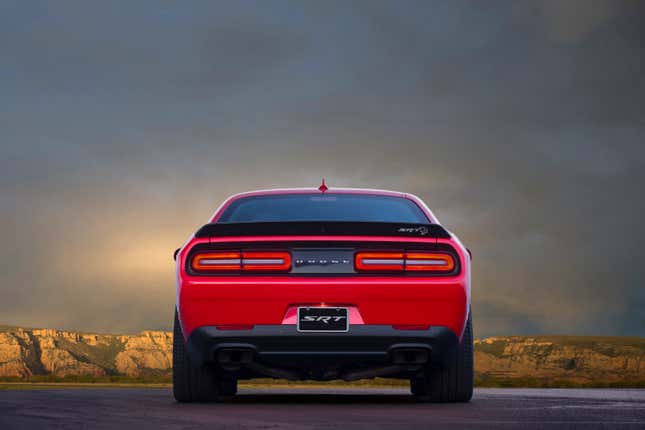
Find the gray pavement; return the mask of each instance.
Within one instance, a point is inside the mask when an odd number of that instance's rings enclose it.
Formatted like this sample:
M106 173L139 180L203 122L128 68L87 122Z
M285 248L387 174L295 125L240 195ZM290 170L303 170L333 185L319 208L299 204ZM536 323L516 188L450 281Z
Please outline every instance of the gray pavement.
M258 389L243 388L235 399L227 403L179 404L174 402L169 389L149 388L83 388L79 389L11 390L0 391L0 429L56 428L61 429L168 429L172 428L245 429L333 429L488 428L645 428L645 390L593 389L477 389L473 400L467 404L416 404L406 390L390 388L374 389L286 388Z

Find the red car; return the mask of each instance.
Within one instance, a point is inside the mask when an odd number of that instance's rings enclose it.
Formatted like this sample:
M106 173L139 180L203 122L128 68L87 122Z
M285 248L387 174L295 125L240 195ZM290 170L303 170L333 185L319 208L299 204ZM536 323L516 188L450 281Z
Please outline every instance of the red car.
M471 399L473 388L473 341L470 305L470 254L457 237L441 226L434 215L418 197L398 192L356 189L329 189L324 183L317 189L286 189L250 192L231 196L176 254L177 296L174 328L173 385L175 400L183 402L224 399L237 393L237 380L260 377L282 378L292 380L354 380L377 377L410 379L412 394L423 401L464 402Z

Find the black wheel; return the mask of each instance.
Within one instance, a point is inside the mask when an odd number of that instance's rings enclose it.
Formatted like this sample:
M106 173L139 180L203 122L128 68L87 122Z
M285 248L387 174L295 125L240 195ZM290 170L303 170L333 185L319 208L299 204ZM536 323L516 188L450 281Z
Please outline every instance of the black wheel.
M217 381L218 388L218 392L219 396L225 397L230 396L234 396L237 392L237 379L229 379L227 380L223 380Z
M411 379L411 392L419 401L438 402L467 402L471 399L473 392L473 347L472 316L470 311L464 333L464 335L460 344L454 361L442 367L432 366L425 370L423 376Z
M177 312L175 309L175 316L173 336L173 395L177 402L187 402L210 401L221 400L236 394L237 390L237 379L220 379L216 377L215 370L208 366L196 366L191 364L189 355L186 353L185 343L178 318Z

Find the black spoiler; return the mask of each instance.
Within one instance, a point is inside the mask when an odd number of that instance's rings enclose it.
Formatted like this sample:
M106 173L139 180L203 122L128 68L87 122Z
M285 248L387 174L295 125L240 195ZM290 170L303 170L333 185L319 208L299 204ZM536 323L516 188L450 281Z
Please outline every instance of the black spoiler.
M350 235L365 236L390 236L436 238L451 238L450 233L439 224L414 224L379 222L346 222L326 221L320 222L296 221L294 222L252 222L230 223L212 223L204 225L194 235L199 238L207 237L248 236L306 236L310 235L319 236L346 236Z

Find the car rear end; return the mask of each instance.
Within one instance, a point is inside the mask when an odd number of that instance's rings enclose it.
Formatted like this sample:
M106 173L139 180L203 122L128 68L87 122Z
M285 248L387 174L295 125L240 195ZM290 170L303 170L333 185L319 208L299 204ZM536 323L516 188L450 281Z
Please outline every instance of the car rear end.
M470 318L470 255L458 239L437 223L432 214L419 200L406 194L350 190L319 191L291 190L233 196L177 254L177 336L175 346L184 356L193 388L175 394L179 401L209 397L193 389L201 383L215 397L233 394L237 380L258 377L325 380L340 379L348 381L378 376L411 379L413 394L431 400L468 400L472 391L472 360L459 390L432 381L447 377L445 369L455 372L455 363L463 359L464 339L472 344Z

